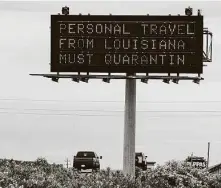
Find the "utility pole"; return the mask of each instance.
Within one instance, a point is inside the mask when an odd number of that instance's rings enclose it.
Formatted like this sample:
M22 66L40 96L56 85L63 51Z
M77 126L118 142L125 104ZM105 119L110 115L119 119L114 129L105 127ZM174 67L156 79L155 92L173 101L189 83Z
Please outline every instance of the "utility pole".
M69 162L70 162L68 158L64 161L66 162L66 167L69 168Z
M135 131L136 125L135 127L136 121L136 79L126 79L125 94L125 112L124 129L124 133L123 160L123 170L124 174L127 174L133 176L131 177L135 177ZM134 76L133 74L131 75L127 75L130 76Z
M207 159L207 170L209 168L209 164L210 152L210 142L208 142L208 146Z
M191 158L191 168L193 165L193 153L192 151Z

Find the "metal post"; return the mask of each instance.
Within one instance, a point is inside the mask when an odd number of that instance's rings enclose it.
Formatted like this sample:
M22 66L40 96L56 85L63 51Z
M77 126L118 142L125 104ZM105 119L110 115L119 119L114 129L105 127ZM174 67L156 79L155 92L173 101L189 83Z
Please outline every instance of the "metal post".
M123 166L123 170L124 174L127 174L132 176L135 177L135 131L136 125L135 127L136 119L136 79L126 79L125 96L125 113L124 132L124 141Z
M209 164L210 150L210 142L208 142L208 147L207 160L207 170L209 168Z
M193 165L193 152L191 155L191 168Z

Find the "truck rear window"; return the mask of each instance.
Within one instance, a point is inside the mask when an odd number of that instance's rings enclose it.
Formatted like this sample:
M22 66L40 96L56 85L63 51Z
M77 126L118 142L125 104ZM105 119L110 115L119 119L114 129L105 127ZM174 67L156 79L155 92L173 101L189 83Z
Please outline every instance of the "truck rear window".
M91 158L95 157L95 154L92 152L78 152L76 156L79 157L91 157Z
M136 157L141 156L142 156L142 153L136 153L135 155Z

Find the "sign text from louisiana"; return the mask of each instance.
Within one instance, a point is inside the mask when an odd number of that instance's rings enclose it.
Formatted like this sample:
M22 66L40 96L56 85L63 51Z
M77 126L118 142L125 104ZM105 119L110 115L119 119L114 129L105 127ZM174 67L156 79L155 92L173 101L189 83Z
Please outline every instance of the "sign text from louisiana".
M72 15L68 16L60 15L51 15L51 72L116 72L159 73L202 73L203 29L203 16L92 16Z

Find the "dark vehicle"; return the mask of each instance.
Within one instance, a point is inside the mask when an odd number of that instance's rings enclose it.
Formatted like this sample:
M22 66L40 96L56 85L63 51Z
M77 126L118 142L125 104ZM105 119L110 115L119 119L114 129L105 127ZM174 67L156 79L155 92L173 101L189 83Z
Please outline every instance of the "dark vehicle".
M135 166L141 168L143 170L147 170L147 161L146 160L147 156L143 155L145 154L141 152L137 153L135 153Z
M91 151L79 151L75 157L74 155L73 167L78 170L85 169L100 170L100 163L99 159L102 159L102 156L98 157L98 156L95 152Z

